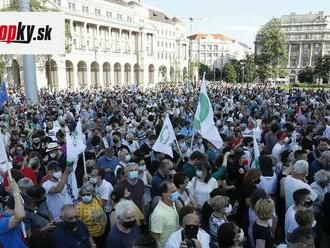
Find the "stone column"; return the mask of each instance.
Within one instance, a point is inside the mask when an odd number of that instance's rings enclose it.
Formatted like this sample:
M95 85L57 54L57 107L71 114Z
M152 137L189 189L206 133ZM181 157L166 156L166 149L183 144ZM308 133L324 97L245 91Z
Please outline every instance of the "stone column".
M300 43L299 48L299 55L298 64L298 68L302 67L301 66L301 62L302 48L302 43Z
M313 52L313 43L311 43L310 52L309 62L309 66L312 66L312 62Z
M289 44L289 46L288 51L289 49L288 54L288 62L287 66L289 69L290 65L291 51L291 44Z
M57 65L58 89L59 90L67 89L68 88L66 76L66 71L65 60L57 60L56 63Z

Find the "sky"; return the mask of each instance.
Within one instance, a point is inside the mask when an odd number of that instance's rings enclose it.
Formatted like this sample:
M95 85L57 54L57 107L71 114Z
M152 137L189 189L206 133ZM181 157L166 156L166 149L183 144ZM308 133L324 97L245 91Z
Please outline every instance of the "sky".
M326 14L330 15L330 0L225 0L142 0L143 3L150 5L165 11L170 16L176 16L181 18L181 20L187 24L187 33L190 34L190 24L187 19L191 16L202 20L196 20L193 25L193 33L221 33L231 37L235 38L253 48L255 36L260 27L272 18L277 17L295 12L299 14L322 11Z

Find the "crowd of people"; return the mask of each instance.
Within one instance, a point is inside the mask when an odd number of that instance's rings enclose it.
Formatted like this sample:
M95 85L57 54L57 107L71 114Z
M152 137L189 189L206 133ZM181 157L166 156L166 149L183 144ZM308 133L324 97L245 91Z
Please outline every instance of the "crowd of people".
M40 104L29 103L22 94L10 92L8 101L2 106L0 120L1 137L9 160L1 162L0 179L0 247L9 248L37 247L60 248L184 248L197 247L225 248L248 247L258 248L285 247L293 248L298 247L330 247L330 102L329 93L325 91L284 90L256 85L234 85L222 83L208 86L208 93L214 112L214 121L223 141L222 147L218 149L194 130L193 121L198 101L198 87L165 87L143 91L136 89L50 93L46 91L39 92ZM178 143L173 145L173 158L163 153L154 151L153 147L160 133L166 115L170 117ZM67 132L74 136L78 121L81 127L86 148L73 162L66 159L71 152L66 145ZM255 154L253 131L257 134L260 155ZM8 163L12 165L10 176ZM74 185L78 191L74 195Z

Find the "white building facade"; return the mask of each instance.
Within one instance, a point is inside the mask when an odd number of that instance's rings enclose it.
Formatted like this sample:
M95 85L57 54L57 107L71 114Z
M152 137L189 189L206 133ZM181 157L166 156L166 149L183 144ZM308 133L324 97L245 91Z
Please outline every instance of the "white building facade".
M54 0L53 5L65 13L66 25L69 25L72 38L68 42L71 46L71 51L64 55L54 55L36 56L36 72L38 88L46 88L53 91L65 89L104 88L112 86L128 86L135 83L142 87L149 87L164 81L180 82L188 75L188 40L186 36L186 28L181 21L176 18L169 17L162 11L144 4L139 0L132 1L122 0L95 0L89 1L67 0ZM22 61L22 56L8 55L6 59L6 73L8 84L17 86L24 85Z
M188 37L190 41L191 57L191 61L200 63L205 64L212 68L221 68L232 59L236 59L239 60L244 58L247 54L251 54L252 52L251 48L235 39L229 37L222 34L195 34Z
M286 68L288 71L288 79L290 83L297 82L299 72L308 66L313 67L316 65L318 58L322 57L330 54L330 16L326 15L321 11L317 13L300 14L292 13L276 19L280 21L280 27L285 35L288 45L288 60Z

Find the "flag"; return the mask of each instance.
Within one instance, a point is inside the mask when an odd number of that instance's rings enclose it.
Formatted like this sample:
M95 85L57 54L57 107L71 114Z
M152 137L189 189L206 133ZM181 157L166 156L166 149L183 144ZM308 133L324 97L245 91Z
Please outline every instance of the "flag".
M0 132L0 172L6 172L8 167L10 169L12 168L12 164L10 163L6 152L5 145L5 139L4 135Z
M76 166L77 168L78 155L84 151L86 147L84 143L83 135L81 127L81 123L82 122L78 121L77 125L72 135L70 135L70 133L68 129L66 131L66 161L68 165L74 164L72 165L73 169L71 174L69 175L66 186L67 190L67 194L65 199L64 200L66 204L77 204L78 202L77 200L79 192L78 190L75 172ZM68 196L69 198L66 197Z
M257 139L257 135L258 131L255 129L253 129L253 140L254 156L254 163L252 165L253 168L259 168L259 161L260 153L258 144Z
M159 135L152 149L155 151L163 153L168 155L173 158L172 142L176 140L175 132L174 132L172 124L167 114L163 126Z
M223 141L214 122L214 119L212 106L208 96L207 93L205 78L205 71L204 74L199 97L199 101L198 104L193 123L194 127L202 137L209 141L211 143L218 149L223 145Z
M6 85L6 83L2 83L1 87L0 96L0 105L1 109L4 103L5 102L8 100L8 95Z

